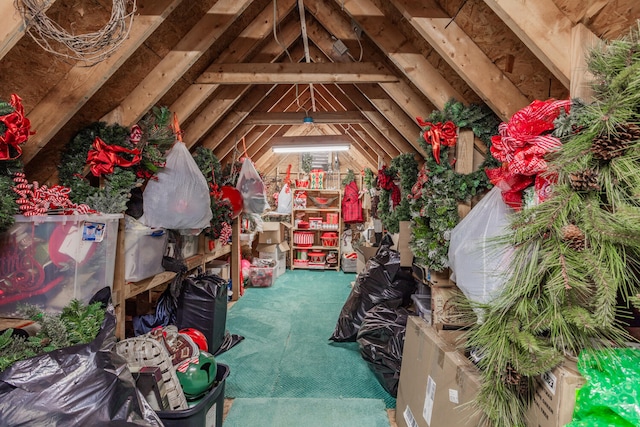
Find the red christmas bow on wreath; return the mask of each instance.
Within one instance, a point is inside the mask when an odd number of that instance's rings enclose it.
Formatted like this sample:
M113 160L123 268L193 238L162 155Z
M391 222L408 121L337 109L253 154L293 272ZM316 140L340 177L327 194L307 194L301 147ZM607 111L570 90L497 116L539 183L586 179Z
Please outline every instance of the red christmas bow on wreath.
M418 124L424 129L423 136L426 142L431 145L434 158L437 164L440 164L440 154L441 146L455 146L457 139L457 127L451 120L444 123L437 123L425 122L421 117L417 117Z
M7 115L0 116L0 120L6 128L4 135L0 135L0 160L9 160L18 158L23 153L20 145L27 141L28 137L36 132L30 132L30 121L24 115L24 109L21 102L21 98L17 94L12 94L9 103L15 110ZM10 146L18 153L12 157L10 153Z
M130 167L140 162L141 158L141 153L139 149L128 149L124 147L116 145L107 145L101 138L96 137L93 144L94 149L88 152L87 161L91 166L91 172L97 177L103 174L112 174L115 166ZM128 160L119 156L120 153L129 154L133 155L133 160Z

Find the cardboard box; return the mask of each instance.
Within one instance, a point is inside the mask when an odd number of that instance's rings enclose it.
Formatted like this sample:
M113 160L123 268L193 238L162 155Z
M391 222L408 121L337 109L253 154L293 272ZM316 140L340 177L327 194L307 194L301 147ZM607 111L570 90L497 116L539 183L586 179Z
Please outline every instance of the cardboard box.
M258 240L258 244L275 244L283 242L285 239L285 228L290 228L292 224L281 222L263 222L263 231L259 233Z
M455 287L456 283L450 280L450 269L448 268L442 271L434 271L430 269L428 271L427 280L429 285L433 287Z
M551 371L536 378L536 383L537 387L535 392L534 399L527 412L527 427L561 427L571 422L575 405L576 391L583 386L586 381L577 370L576 363L565 358L565 362Z
M361 273L365 268L367 261L377 253L378 247L360 246L355 250L357 254L357 258L356 273Z
M450 287L431 287L431 297L433 324L437 329L441 329L445 326L453 326L460 327L468 325L471 322L466 313L458 309L456 298L464 297L460 290L455 286Z
M414 257L412 250L409 246L409 242L411 238L411 221L399 221L399 232L391 236L394 243L395 244L391 247L400 253L400 267L411 267Z
M257 249L259 254L259 258L264 259L271 259L277 262L276 266L274 270L274 276L277 278L286 271L286 257L289 252L290 248L287 242L282 242L277 244L258 244Z
M215 274L225 280L230 280L230 265L228 261L218 260L211 260L205 264L205 269L208 274Z
M453 344L417 316L410 316L407 323L396 409L396 422L399 427L469 427L478 425L480 414L468 405L475 397L480 387L479 373L473 364L460 353Z

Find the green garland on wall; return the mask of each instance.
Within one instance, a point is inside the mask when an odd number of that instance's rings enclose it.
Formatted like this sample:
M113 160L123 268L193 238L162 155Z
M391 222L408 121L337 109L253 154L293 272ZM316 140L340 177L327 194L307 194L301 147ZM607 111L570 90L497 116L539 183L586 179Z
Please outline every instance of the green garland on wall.
M513 233L504 239L514 247L511 268L500 296L486 306L484 323L472 327L466 345L481 349L482 385L476 402L492 426L524 426L527 400L535 384L533 377L551 370L568 355L577 356L582 350L626 341L630 339L619 321L629 315L629 306L638 304L640 251L640 126L640 35L637 27L630 36L595 48L588 56L588 69L594 75L596 101L581 108L571 108L570 122L563 116L557 125L573 130L558 153L549 160L549 172L557 174L557 183L550 198L538 206L519 212L512 220Z
M204 230L205 235L214 240L219 238L225 224L231 225L232 221L232 208L229 202L221 200L219 196L219 188L222 186L217 183L223 181L221 164L219 160L212 150L204 147L198 147L193 155L195 161L201 171L207 180L210 191L210 203L212 214L213 215L209 227Z
M422 186L420 194L411 204L412 218L412 237L410 245L418 262L437 272L449 267L448 252L450 233L460 220L457 207L459 202L467 202L474 196L491 187L484 168L496 167L499 163L490 155L491 136L496 135L500 121L488 107L475 105L465 106L459 102L452 100L447 103L442 111L436 111L431 114L427 121L435 124L450 121L458 128L470 128L476 136L487 145L487 153L484 161L477 170L469 174L460 174L454 170L450 157L454 155L455 147L442 146L439 153L439 162L431 155L426 157L423 172L429 178ZM419 143L427 153L432 153L432 147L424 139L424 128L419 137Z
M413 154L409 153L404 153L392 159L390 167L386 171L395 179L399 179L399 183L401 198L400 203L391 210L388 202L390 195L390 191L386 190L381 190L381 200L386 198L386 208L383 202L384 209L378 204L378 213L381 221L389 233L397 233L399 230L399 225L400 221L411 221L411 210L409 196L417 178L419 165Z

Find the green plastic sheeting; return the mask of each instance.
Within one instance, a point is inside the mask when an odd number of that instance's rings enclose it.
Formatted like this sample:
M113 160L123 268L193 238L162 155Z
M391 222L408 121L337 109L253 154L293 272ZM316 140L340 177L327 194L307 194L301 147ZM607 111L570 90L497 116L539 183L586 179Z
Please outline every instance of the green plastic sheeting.
M581 353L578 364L578 369L588 382L577 393L573 421L566 427L631 427L640 426L640 350L631 348L621 348L595 351L586 351Z

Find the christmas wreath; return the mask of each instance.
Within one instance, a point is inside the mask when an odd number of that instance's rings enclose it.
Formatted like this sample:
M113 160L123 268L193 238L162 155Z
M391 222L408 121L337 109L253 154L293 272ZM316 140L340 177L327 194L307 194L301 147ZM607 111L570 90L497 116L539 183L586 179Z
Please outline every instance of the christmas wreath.
M419 173L411 192L412 238L410 244L417 261L435 271L439 271L448 267L448 252L450 233L460 220L457 207L459 202L468 202L470 198L492 186L484 170L495 167L499 164L488 149L483 163L471 174L460 174L454 170L455 159L453 154L457 140L457 128L470 128L477 137L491 148L491 137L497 133L500 121L491 110L484 106L472 105L466 106L456 101L449 101L443 110L433 112L427 120L416 118L422 129L419 139L420 145L432 156L427 156L424 166Z
M96 122L79 131L63 150L58 170L58 174L60 183L71 188L70 199L76 203L86 203L98 211L105 213L120 213L126 211L132 189L143 185L144 181L152 178L157 171L164 166L165 159L164 155L176 140L170 124L170 111L165 107L155 107L144 116L140 123L129 129L117 124L109 125L103 122ZM96 179L104 176L104 188L99 188L96 184Z
M380 219L390 234L399 232L399 225L400 221L411 221L410 194L418 175L418 163L412 153L404 153L392 159L390 167L381 169L382 178L379 182L380 190L380 199L378 203L378 214ZM397 180L401 181L399 186L394 183ZM388 204L391 199L391 205Z
M198 147L193 155L197 165L205 177L209 186L210 192L211 210L213 215L209 227L204 230L205 235L213 240L219 240L222 244L226 244L231 236L231 225L233 218L233 210L231 202L225 198L221 187L218 183L223 182L222 173L222 168L219 160L215 155L212 150L204 147Z
M18 159L22 152L21 145L25 143L32 134L30 120L25 117L21 98L13 93L9 102L0 101L0 232L7 230L14 222L14 217L19 211L16 201L18 196L13 190L14 186L13 177L14 173L22 171L22 164Z

